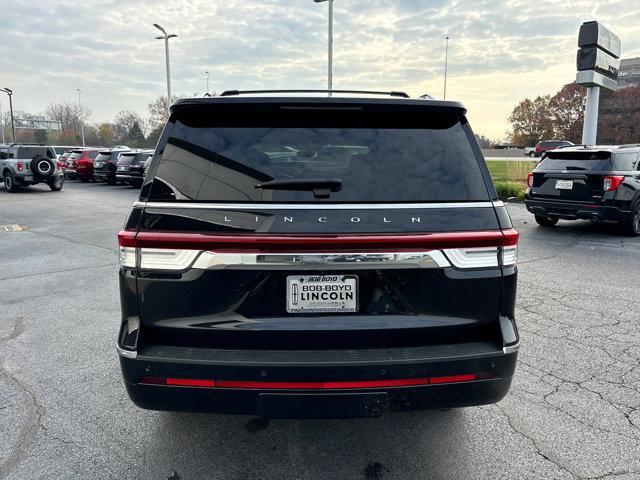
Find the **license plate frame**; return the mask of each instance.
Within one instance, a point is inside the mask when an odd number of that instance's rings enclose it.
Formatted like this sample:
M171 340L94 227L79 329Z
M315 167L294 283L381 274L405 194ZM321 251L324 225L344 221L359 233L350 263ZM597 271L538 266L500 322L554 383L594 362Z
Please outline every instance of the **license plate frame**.
M574 184L573 180L569 180L557 179L556 181L555 188L558 190L572 190Z
M359 294L358 289L359 279L357 275L330 274L319 274L315 275L290 275L286 277L286 295L285 300L287 312L296 314L307 313L356 313L358 309L358 300ZM304 288L309 286L313 288Z

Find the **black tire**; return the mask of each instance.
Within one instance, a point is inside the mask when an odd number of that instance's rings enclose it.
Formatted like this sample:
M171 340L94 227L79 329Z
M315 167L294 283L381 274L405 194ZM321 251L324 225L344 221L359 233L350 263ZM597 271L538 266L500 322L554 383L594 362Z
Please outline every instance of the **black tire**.
M132 180L130 183L133 188L141 188L143 184L143 180L141 179L139 180Z
M31 169L35 177L39 178L44 180L50 178L53 174L55 170L55 163L50 159L46 157L41 155L36 155L31 162Z
M546 227L552 227L556 225L558 221L558 218L554 218L546 216L539 215L535 215L535 219L537 223L541 226Z
M11 171L7 171L6 173L5 171L4 182L5 188L8 192L13 193L17 192L19 190L19 186L16 182L15 178L12 172Z
M62 190L64 182L64 178L62 176L58 176L57 178L48 182L47 183L47 184L50 188L53 191L58 191Z
M88 183L90 179L87 177L82 177L80 178L81 182L86 183Z
M635 237L640 235L640 198L635 203L631 210L631 214L628 220L622 224L623 231L626 235Z

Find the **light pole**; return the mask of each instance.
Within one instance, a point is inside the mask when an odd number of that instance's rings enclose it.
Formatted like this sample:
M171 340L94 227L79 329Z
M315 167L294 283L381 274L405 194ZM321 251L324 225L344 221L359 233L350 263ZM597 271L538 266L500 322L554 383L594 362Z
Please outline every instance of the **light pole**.
M209 93L209 71L206 71L206 96L210 96Z
M13 143L15 143L15 128L13 112L12 105L12 95L13 93L11 89L5 87L5 88L0 89L0 91L2 91L8 95L9 96L10 110L11 123L12 131L12 135Z
M315 3L322 3L328 1L328 89L330 93L332 89L332 81L333 75L332 71L333 57L333 1L335 0L314 0Z
M83 117L82 119L83 113L81 101L81 91L78 87L77 89L78 95L78 100L80 111L80 120L81 132L82 142L83 148L85 145L84 126Z
M5 141L4 122L2 119L2 104L0 101L0 128L2 132L2 142L4 145Z
M448 59L448 47L450 38L451 37L447 36L445 38L446 42L445 53L445 58L444 79L444 90L443 99L446 100L447 79Z
M155 38L160 40L164 40L165 44L166 67L167 79L167 110L170 114L171 96L170 71L169 50L169 39L178 36L177 34L167 34L164 28L155 22L153 25L155 27L163 33L163 35L155 37Z

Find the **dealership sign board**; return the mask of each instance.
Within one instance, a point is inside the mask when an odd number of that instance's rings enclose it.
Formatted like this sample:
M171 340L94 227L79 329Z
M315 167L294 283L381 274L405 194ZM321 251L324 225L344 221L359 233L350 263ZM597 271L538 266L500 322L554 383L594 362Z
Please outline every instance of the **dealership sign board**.
M620 65L621 43L619 37L597 21L584 22L580 28L578 42L579 49L577 53L577 68L578 72L576 82L580 85L591 87L596 86L611 90L616 88Z

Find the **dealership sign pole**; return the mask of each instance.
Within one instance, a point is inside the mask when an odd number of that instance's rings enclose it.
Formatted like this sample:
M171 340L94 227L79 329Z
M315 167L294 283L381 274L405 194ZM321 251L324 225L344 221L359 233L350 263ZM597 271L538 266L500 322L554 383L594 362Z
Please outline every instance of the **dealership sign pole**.
M595 145L597 140L597 131L599 100L601 88L612 91L616 90L620 61L621 45L620 38L597 21L590 21L582 24L579 32L577 60L577 71L576 83L587 88L582 140L583 145Z

